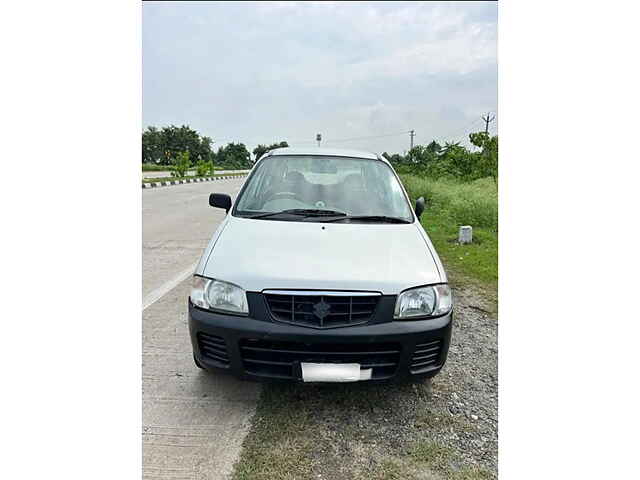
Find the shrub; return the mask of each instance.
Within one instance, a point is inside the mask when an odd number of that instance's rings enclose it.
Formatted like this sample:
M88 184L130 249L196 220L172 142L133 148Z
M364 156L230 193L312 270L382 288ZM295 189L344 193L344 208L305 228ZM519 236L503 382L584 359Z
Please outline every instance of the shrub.
M213 164L211 161L207 162L203 160L200 160L196 165L196 176L202 177L203 176L212 175L213 173Z
M190 168L189 153L188 151L186 152L178 153L176 157L173 160L171 172L172 176L177 177L184 177Z

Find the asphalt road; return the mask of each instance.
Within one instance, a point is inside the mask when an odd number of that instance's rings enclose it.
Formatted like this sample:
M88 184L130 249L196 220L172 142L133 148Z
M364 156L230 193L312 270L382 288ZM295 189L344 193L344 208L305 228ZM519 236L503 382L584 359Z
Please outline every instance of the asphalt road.
M245 178L208 183L187 184L155 189L142 190L143 218L143 297L142 327L143 479L222 479L228 477L249 427L259 393L259 384L238 381L228 375L201 372L193 363L187 323L186 305L192 272L203 250L225 213L208 205L208 195L213 191L230 194L234 199Z

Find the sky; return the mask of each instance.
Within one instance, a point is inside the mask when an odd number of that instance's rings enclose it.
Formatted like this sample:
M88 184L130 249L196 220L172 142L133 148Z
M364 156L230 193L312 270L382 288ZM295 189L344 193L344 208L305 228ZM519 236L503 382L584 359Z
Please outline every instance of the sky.
M143 127L186 124L215 141L214 149L231 141L242 142L251 150L259 143L268 144L285 140L292 146L314 146L317 132L322 134L322 146L361 149L378 152L402 153L410 148L409 130L415 130L414 144L427 144L431 141L458 141L468 146L468 133L485 129L481 116L497 111L497 2L144 2L142 7ZM498 117L489 126L490 133L497 134Z

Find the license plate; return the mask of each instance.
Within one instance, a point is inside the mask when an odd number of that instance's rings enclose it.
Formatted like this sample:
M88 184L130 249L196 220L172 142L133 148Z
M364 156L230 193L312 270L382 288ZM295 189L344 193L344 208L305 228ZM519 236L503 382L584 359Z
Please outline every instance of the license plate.
M372 369L361 369L360 364L356 363L334 364L311 363L301 362L302 376L303 382L353 382L371 379Z

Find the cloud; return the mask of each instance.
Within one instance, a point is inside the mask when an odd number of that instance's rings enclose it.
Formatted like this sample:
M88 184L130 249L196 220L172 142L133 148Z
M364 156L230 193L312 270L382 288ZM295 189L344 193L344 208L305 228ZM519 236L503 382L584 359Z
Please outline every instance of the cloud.
M143 125L188 124L215 139L244 141L251 149L255 144L280 140L313 142L316 132L322 132L327 144L334 140L415 130L421 143L462 130L482 114L497 107L497 8L495 2L260 2L256 3L216 2L179 3L149 2L143 3ZM339 146L403 152L408 146L408 135L343 143Z

